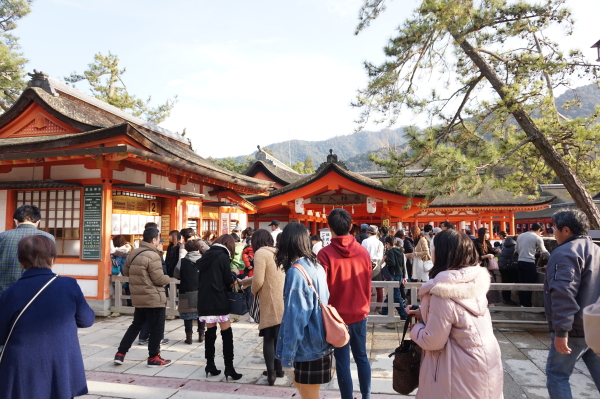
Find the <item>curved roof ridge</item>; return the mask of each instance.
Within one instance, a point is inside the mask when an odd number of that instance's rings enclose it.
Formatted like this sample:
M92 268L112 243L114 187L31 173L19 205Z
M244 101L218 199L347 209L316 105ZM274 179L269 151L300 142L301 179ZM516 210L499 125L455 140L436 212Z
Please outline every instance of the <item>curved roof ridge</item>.
M99 108L118 117L159 134L189 145L188 141L181 135L132 115L99 99L84 93L64 83L53 77L49 76L47 78L50 87L54 90L76 98L89 104L97 108Z

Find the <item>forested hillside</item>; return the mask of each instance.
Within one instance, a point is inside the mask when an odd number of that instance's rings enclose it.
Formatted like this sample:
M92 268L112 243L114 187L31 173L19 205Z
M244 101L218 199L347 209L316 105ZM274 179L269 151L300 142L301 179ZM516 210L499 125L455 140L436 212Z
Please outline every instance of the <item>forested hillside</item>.
M560 113L572 119L579 117L589 117L594 111L596 106L600 104L600 89L594 84L583 86L572 90L568 90L556 98L556 103ZM565 103L576 99L581 102L581 106L575 105L571 105L568 109L564 108Z

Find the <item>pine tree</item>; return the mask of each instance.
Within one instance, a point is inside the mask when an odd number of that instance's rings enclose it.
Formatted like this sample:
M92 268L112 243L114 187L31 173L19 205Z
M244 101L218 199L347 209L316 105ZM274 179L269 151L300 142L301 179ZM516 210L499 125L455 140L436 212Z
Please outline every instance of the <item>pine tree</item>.
M9 33L17 27L16 22L25 16L31 11L30 7L32 0L5 0L0 3L0 108L5 111L14 103L26 86L24 66L27 61L19 50L18 38Z
M155 107L150 107L151 97L146 100L143 100L129 93L121 76L127 71L119 68L119 58L110 52L107 57L98 52L94 57L94 62L88 65L89 68L81 74L74 72L68 77L64 78L65 82L73 84L85 80L89 85L93 96L118 108L126 111L137 117L142 117L149 122L158 124L168 118L177 100L177 96Z
M310 157L307 157L304 162L304 173L307 174L311 174L315 173L315 169L313 161Z
M404 21L385 49L386 60L382 65L364 64L370 81L360 92L352 105L362 108L360 127L371 117L376 116L376 122L395 122L405 108L429 116L429 129L408 129L406 133L410 150L400 153L391 152L388 159L376 159L393 177L389 184L409 190L430 192L434 195L462 191L477 196L486 184L511 190L515 194L537 194L537 184L560 179L577 204L588 216L593 228L600 229L600 214L589 193L600 191L600 161L597 144L600 138L600 127L593 122L600 113L600 107L589 117L570 120L562 116L555 106L553 90L560 86L570 87L572 77L582 77L598 84L599 67L588 62L579 50L564 51L549 37L561 26L565 35L571 35L574 22L564 0L527 1L485 0L421 0L411 17ZM384 10L384 0L364 0L357 34ZM428 92L420 86L426 82L436 81L435 88ZM404 172L408 169L419 169L409 178Z

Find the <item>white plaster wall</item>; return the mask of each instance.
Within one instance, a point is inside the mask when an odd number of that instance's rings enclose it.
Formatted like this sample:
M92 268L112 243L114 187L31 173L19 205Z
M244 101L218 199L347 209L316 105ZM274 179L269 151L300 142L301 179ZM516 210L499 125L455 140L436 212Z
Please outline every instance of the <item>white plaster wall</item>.
M98 276L98 265L92 264L62 264L58 263L53 265L53 271L59 275L80 276Z
M80 287L85 297L97 297L98 295L98 281L96 280L82 280L78 279L76 280Z
M113 178L119 180L125 181L133 183L144 184L146 183L146 172L133 169L126 167L124 171L113 171Z
M6 220L7 204L7 190L0 190L0 232L1 232L5 231Z
M37 166L34 171L34 167L13 167L11 171L7 173L0 173L0 181L24 181L39 180L43 180L43 166Z
M202 194L204 194L203 200L206 201L218 201L218 197L216 196L211 196L209 195L209 191L213 191L214 189L213 187L207 186L203 186L203 189Z
M176 183L174 183L169 181L168 177L155 174L152 174L151 184L158 187L165 188L176 189Z
M198 184L192 183L188 183L185 185L180 185L180 190L195 193L200 193L200 185Z
M60 165L51 167L50 175L51 179L56 180L84 179L92 179L101 177L101 173L100 169L87 169L82 165Z

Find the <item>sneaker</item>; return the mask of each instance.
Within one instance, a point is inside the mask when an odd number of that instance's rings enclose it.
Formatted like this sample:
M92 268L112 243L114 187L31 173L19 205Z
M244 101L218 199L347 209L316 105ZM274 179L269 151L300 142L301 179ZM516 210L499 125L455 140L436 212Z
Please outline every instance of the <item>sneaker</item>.
M140 345L144 346L148 344L148 340L139 340L138 343L138 345ZM168 343L169 341L169 339L167 338L163 338L160 343L164 345Z
M171 360L166 360L161 357L159 352L159 354L154 357L150 358L150 356L147 360L147 365L149 368L164 367L170 364L171 364Z
M126 354L118 353L115 355L114 362L114 363L118 365L122 365L124 361L125 355Z

